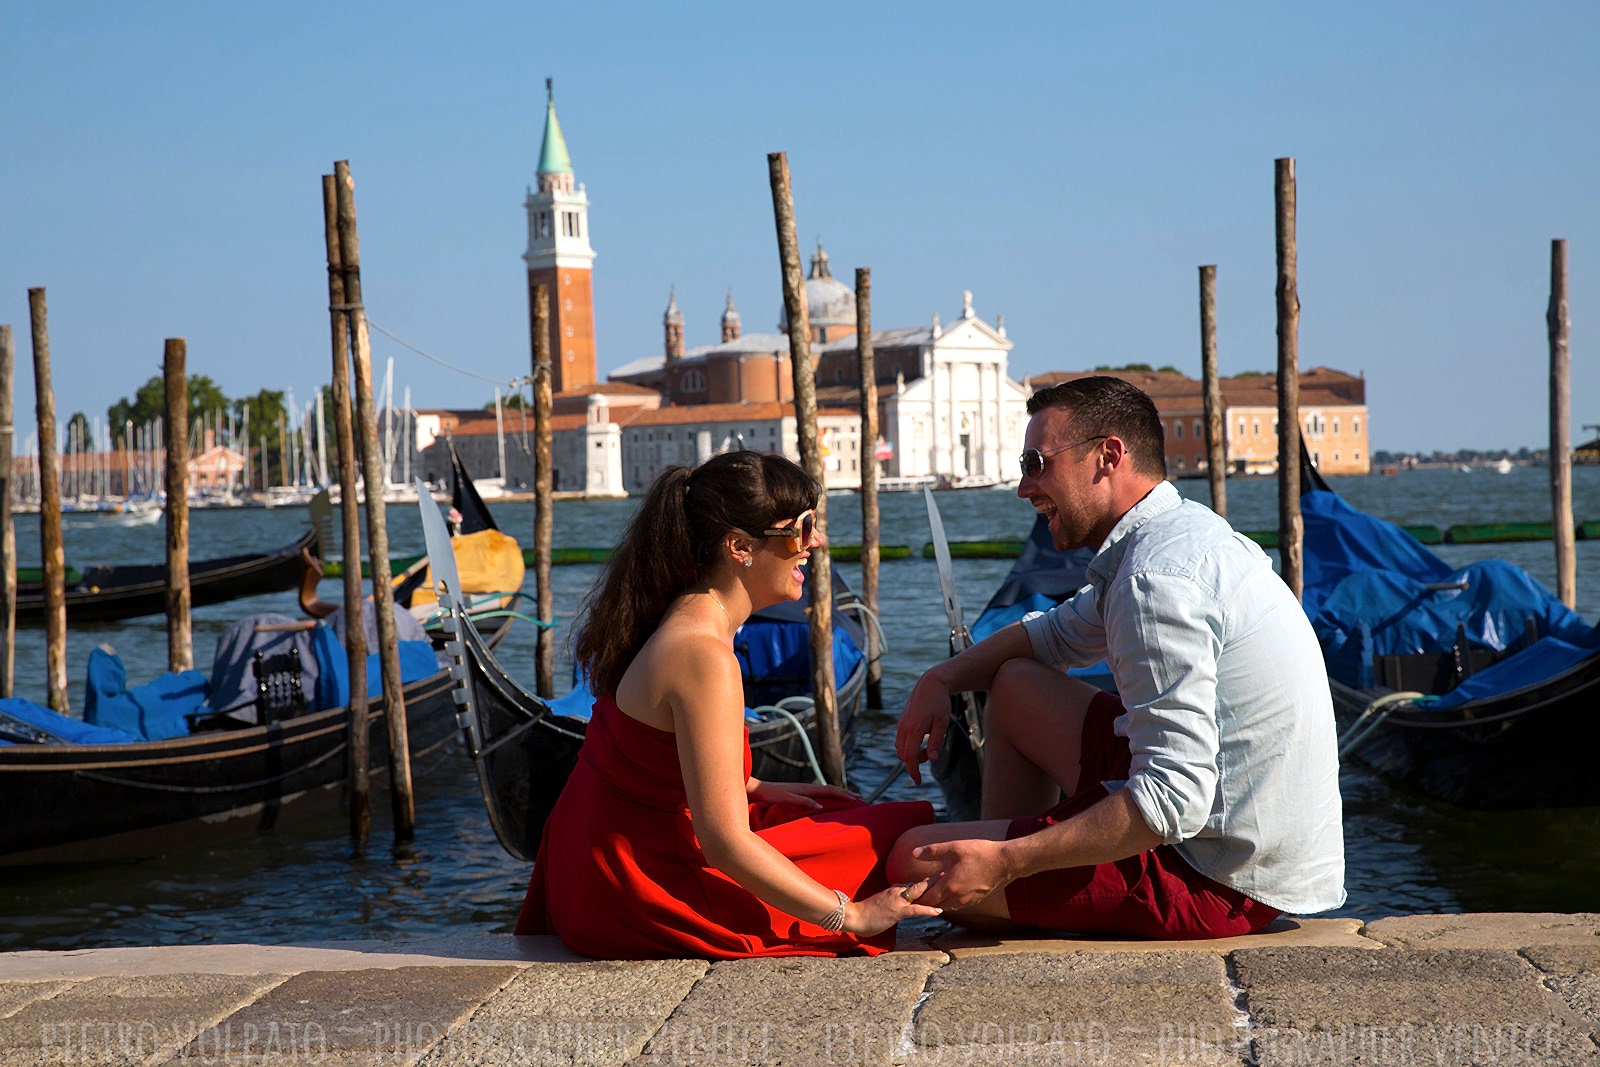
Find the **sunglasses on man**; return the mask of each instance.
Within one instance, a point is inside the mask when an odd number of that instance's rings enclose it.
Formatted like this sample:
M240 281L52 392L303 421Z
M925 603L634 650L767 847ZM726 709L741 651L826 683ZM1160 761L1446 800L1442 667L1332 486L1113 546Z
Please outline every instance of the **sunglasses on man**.
M1026 449L1019 457L1019 463L1023 476L1036 478L1043 474L1046 467L1045 457L1093 441L1106 439L1109 435L1098 435L1042 451L1035 448Z

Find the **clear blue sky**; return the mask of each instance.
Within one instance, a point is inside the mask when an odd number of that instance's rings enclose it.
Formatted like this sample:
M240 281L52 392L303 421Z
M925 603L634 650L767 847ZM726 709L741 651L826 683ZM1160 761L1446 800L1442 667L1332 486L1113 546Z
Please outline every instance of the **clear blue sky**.
M545 76L551 74L576 171L590 194L601 371L659 350L667 287L676 283L690 344L712 342L728 285L750 330L773 328L781 300L764 153L789 151L803 237L823 236L838 276L871 265L878 326L912 325L956 314L965 287L986 319L1002 312L1015 346L1012 375L1140 360L1198 372L1195 266L1217 262L1222 370L1270 369L1274 361L1272 158L1295 155L1299 167L1302 361L1367 373L1374 448L1501 447L1544 441L1548 240L1571 239L1575 425L1600 420L1595 320L1600 304L1600 8L1593 4L1085 5L846 5L2 4L0 13L0 320L17 326L19 425L32 423L26 287L48 286L59 411L99 413L158 369L163 337L187 336L192 372L212 374L231 395L291 385L303 399L328 373L319 175L347 157L356 173L367 303L373 319L424 348L499 379L524 373L528 362L522 197L537 164ZM373 344L420 406L479 406L488 387L432 366L379 336Z

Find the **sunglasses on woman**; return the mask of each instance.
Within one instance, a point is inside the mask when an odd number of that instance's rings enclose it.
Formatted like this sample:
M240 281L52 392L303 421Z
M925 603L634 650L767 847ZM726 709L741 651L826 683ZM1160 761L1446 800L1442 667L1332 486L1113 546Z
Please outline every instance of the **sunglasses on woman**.
M816 529L816 513L814 509L809 509L800 515L791 527L764 529L761 533L763 537L779 537L796 541L796 550L802 550L812 543Z
M1035 448L1026 449L1019 457L1019 463L1023 476L1036 478L1042 475L1046 466L1045 457L1093 441L1106 439L1109 435L1098 435L1042 451Z

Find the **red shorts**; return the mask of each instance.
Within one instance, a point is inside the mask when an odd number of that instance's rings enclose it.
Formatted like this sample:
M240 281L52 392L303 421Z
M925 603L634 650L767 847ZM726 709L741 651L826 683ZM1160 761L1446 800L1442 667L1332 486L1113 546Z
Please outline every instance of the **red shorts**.
M1259 932L1281 913L1203 875L1187 864L1173 846L1163 846L1119 861L1047 871L1012 882L1006 888L1007 909L1015 922L1049 929L1153 939L1207 939ZM1012 820L1006 836L1008 840L1032 834L1086 810L1109 795L1101 781L1128 778L1132 759L1127 740L1114 734L1113 721L1126 710L1115 695L1104 692L1093 697L1083 726L1079 792L1040 815Z

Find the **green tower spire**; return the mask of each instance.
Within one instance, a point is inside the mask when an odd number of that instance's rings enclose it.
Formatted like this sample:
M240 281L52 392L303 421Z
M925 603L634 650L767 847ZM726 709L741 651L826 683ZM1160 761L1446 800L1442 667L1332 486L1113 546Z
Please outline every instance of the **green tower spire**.
M553 98L553 79L546 77L547 99L547 108L542 148L538 168L538 174L573 174L570 158L557 116Z

